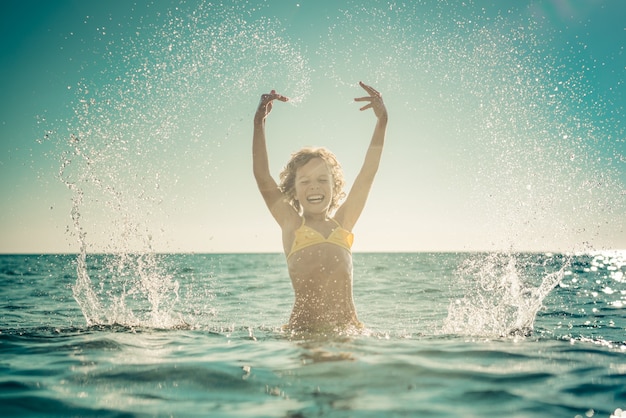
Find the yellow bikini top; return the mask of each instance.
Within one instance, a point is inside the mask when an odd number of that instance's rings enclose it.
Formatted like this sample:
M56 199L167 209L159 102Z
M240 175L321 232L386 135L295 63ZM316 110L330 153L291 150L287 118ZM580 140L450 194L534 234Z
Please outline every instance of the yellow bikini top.
M337 225L337 226L326 239L321 233L314 229L305 225L305 220L303 216L302 224L295 232L295 238L291 249L287 257L288 258L296 252L302 249L316 244L327 243L337 245L350 251L353 243L354 236L351 232L344 229L336 220L332 219Z

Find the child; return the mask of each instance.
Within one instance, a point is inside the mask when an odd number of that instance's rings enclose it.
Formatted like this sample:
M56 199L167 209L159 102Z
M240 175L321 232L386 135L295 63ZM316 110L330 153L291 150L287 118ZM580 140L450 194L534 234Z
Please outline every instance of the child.
M357 317L352 294L352 262L351 247L353 239L352 230L362 212L379 164L384 142L388 116L380 92L360 81L360 85L369 95L354 100L369 102L359 110L373 109L377 122L362 168L344 202L338 203L345 195L343 191L344 180L340 166L332 153L322 148L306 148L294 154L280 176L280 186L270 175L265 134L265 120L272 108L274 99L285 102L289 99L272 90L270 94L263 94L254 118L253 149L253 169L258 187L271 213L281 228L284 251L287 258L288 269L295 295L295 301L287 329L294 331L344 330L363 327Z

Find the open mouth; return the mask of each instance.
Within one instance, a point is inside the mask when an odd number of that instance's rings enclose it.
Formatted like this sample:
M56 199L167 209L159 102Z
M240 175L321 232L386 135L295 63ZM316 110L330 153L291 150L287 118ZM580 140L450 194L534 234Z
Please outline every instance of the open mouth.
M317 203L321 203L324 199L324 195L312 195L307 197L307 201L314 204Z

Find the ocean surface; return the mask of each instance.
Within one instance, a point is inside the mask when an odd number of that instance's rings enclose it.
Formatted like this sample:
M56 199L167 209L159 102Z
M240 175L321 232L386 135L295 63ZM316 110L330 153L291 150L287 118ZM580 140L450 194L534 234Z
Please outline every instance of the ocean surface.
M359 334L290 335L280 330L289 317L293 297L283 255L277 254L224 254L0 255L0 416L151 416L272 417L626 417L626 302L626 251L586 254L498 254L476 253L354 254L355 305L367 329Z

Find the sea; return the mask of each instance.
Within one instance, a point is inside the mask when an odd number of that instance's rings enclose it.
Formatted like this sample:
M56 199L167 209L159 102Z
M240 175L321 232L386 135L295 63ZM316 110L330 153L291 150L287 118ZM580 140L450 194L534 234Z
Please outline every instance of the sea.
M366 327L357 333L341 331L312 334L290 334L280 327L287 322L294 299L283 254L94 254L0 255L0 415L4 417L69 417L478 417L626 417L626 250L574 254L540 253L354 253L354 297L359 317Z

